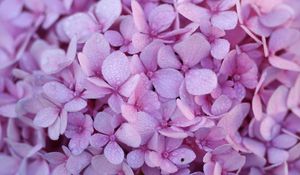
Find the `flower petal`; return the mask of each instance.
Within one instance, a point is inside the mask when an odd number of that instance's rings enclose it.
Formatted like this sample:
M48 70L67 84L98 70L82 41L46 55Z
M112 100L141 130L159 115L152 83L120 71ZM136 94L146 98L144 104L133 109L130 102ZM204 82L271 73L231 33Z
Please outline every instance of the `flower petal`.
M90 164L91 158L92 157L89 153L85 152L84 152L79 155L75 156L74 155L70 156L66 163L66 168L68 171L69 172L73 174L78 174L86 167Z
M104 61L102 65L102 73L105 79L110 85L114 86L118 86L125 82L129 77L130 75L129 61L126 55L123 53L119 51L114 51L116 52L111 53Z
M240 103L233 108L227 113L221 119L218 123L218 126L220 126L224 128L228 134L234 134L238 130L248 113L250 109L250 105L247 103Z
M285 23L290 19L293 17L293 9L288 6L282 5L279 6L273 9L270 12L259 17L260 22L264 25L268 27L277 27Z
M211 113L214 115L218 115L223 114L228 111L231 107L232 106L232 102L230 98L229 97L225 95L222 95L218 97L214 102L211 108Z
M122 5L120 0L116 0L112 1L110 0L101 0L96 4L95 11L96 16L101 26L101 28L102 32L103 32L109 29L111 26L117 19L120 15L122 10Z
M144 32L144 33L148 32L148 28L149 28L147 23L143 9L139 3L135 0L132 0L131 2L132 14L134 22L136 27L139 32Z
M153 85L158 94L163 97L168 98L175 98L179 96L179 88L183 80L183 76L182 75L179 71L172 69L162 69L155 72L154 77L152 80L153 81Z
M126 159L129 166L136 169L137 168L143 167L142 166L144 163L144 156L145 156L143 152L140 150L134 150L132 151L127 154L127 158Z
M123 123L120 127L116 132L115 134L119 141L120 141L131 147L136 147L140 146L141 142L141 137L140 135L134 127L127 123Z
M220 12L215 15L212 16L211 21L212 25L224 30L231 30L235 28L237 24L238 19L237 16L236 12L230 11L223 11L225 12Z
M96 33L95 33L88 39L83 48L83 49L82 53L78 54L78 59L81 66L83 70L86 74L90 76L98 72L100 72L101 66L105 58L109 55L110 51L110 47L108 42L106 40L102 34ZM82 54L85 56L80 56L80 54Z
M181 3L177 6L177 10L181 15L194 22L202 24L208 22L210 15L209 11L205 8L198 6L192 3L186 2L185 3Z
M216 74L211 70L209 69L192 69L188 71L185 78L186 88L188 92L192 95L203 95L211 93L217 86L218 85L217 78Z
M151 11L148 17L149 25L151 29L152 30L158 33L163 31L170 27L173 22L175 18L175 14L174 10L172 6L167 4L163 4L156 7Z
M124 152L121 147L117 143L113 141L114 142L109 142L104 149L104 154L108 161L111 163L116 165L122 163L122 162L124 158Z
M77 38L79 43L83 43L84 42L93 34L97 27L95 23L91 17L88 14L79 12L81 13L76 13L67 17L66 18L62 20L62 26L63 30L68 38L71 39L74 37L76 37Z
M114 129L112 125L112 116L109 114L105 112L100 112L95 116L94 123L94 128L98 131L105 134L109 134L108 135L113 133L114 131Z
M104 155L97 155L92 158L91 164L93 168L96 172L100 172L104 174L117 174L121 169L121 165L115 165L110 163Z
M268 149L268 157L269 163L273 164L277 164L282 163L286 161L288 159L289 155L287 151L275 148L272 148Z
M184 65L191 67L197 64L202 59L208 56L211 48L209 43L201 34L197 33L195 34L194 34L180 42L174 45L174 49L175 51L180 57Z
M64 105L64 109L69 112L75 112L79 111L83 109L87 106L87 102L84 99L80 98L75 98L73 99Z
M58 117L59 113L59 110L55 108L49 107L47 108L45 108L39 111L33 121L33 123L37 126L43 127L47 127L51 125L55 122Z
M167 46L163 46L159 49L157 58L158 57L157 61L159 66L162 68L169 68L180 69L181 65L180 61L179 61L174 52L172 48L173 47Z
M53 82L49 82L43 85L43 91L48 97L56 102L60 103L64 103L67 102L73 98L73 92L65 86L65 85L55 81L51 81Z
M104 35L106 39L112 46L117 47L121 46L122 45L124 41L123 42L123 38L119 32L113 30L109 30L107 31L106 31Z
M159 49L163 46L162 42L156 40L152 42L143 49L140 55L140 59L147 70L148 71L155 71L157 68L157 54Z
M230 43L225 39L217 39L212 43L211 54L215 59L221 60L224 59L227 54L229 51L230 47Z
M174 163L177 165L183 165L191 163L196 157L196 154L191 150L187 148L180 148L178 149L177 149L171 152L170 157L169 159Z
M271 53L276 53L274 52L278 51L282 49L285 49L293 44L297 41L298 41L300 37L300 33L298 30L291 28L280 28L276 30L275 30L270 37L268 46Z

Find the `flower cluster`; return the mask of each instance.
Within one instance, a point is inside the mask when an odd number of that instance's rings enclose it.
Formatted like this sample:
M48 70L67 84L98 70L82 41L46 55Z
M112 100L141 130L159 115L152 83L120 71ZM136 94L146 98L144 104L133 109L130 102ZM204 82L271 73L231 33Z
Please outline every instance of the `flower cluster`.
M300 0L98 0L0 0L0 175L135 175L300 175Z

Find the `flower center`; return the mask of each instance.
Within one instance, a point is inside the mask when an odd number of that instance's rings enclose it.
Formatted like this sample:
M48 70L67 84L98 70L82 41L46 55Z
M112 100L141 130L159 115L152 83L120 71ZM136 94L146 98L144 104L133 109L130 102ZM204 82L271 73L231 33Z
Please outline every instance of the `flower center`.
M115 135L114 134L109 136L110 141L115 141L116 139Z
M168 154L170 153L166 151L162 153L162 157L164 158L168 158L170 154Z
M146 74L149 79L151 79L153 77L154 73L152 71L148 71Z
M181 70L183 72L188 72L186 71L190 68L186 65L182 65Z
M235 74L233 77L234 82L235 81L239 81L241 77L240 76L240 75Z

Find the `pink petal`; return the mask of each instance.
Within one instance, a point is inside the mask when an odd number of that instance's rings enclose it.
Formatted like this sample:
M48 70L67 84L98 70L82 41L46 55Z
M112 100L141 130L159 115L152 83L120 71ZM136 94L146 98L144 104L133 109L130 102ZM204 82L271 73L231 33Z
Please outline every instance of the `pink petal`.
M119 113L121 112L121 106L122 106L124 102L121 96L117 94L112 94L109 98L107 103L108 103L109 106L114 112Z
M73 98L73 92L65 86L65 85L55 81L54 81L46 83L43 87L43 91L49 98L54 100L54 101L59 103L63 103L67 102Z
M140 150L134 150L130 152L127 155L126 159L129 166L136 169L137 168L143 167L142 166L144 163L144 153Z
M174 172L178 171L177 165L176 167L172 162L167 159L163 159L160 165L161 169L166 172L169 173L176 173Z
M294 97L300 97L300 76L297 77L299 78L297 78L295 83L293 87L291 87L291 88L288 95L287 104L288 107L291 108L297 107L299 103L299 99Z
M269 56L269 62L273 67L285 70L294 71L295 71L299 72L300 70L300 65L299 65L296 63L286 59L279 57L275 56L271 56L270 58Z
M55 108L49 107L47 108L45 108L39 111L33 121L35 125L42 127L47 127L53 124L58 117L59 113L59 110Z
M230 109L232 105L232 101L231 100L228 96L222 95L218 97L213 104L211 108L211 113L214 115L218 115L222 114L226 112Z
M105 112L100 112L95 116L94 123L94 128L98 131L105 134L109 134L108 135L113 133L114 131L114 129L112 125L112 116Z
M155 72L154 77L152 80L153 81L153 85L158 94L163 97L168 98L175 98L179 96L179 88L183 80L183 76L182 75L179 71L172 69L162 69Z
M121 107L122 116L128 121L131 122L133 122L137 120L137 110L134 106L125 104L124 103Z
M175 52L179 55L184 65L191 67L197 64L202 59L208 56L210 52L210 45L209 43L201 34L197 33L195 34L194 34L180 42L174 45L174 48Z
M96 4L95 11L96 16L100 24L101 28L101 29L103 32L109 29L111 26L119 17L121 13L122 9L122 5L120 0L116 0L112 2L113 1L107 0L101 0Z
M100 148L106 144L108 143L109 139L110 138L106 135L97 133L93 135L92 135L90 139L90 142L91 146L98 148Z
M3 0L0 4L0 15L1 19L8 20L10 20L16 17L21 13L23 5L22 1L18 0Z
M116 47L118 47L122 45L124 41L123 42L123 38L119 32L113 30L109 30L107 31L106 31L104 35L106 40L113 46Z
M275 147L285 149L291 148L293 146L297 143L297 138L294 137L290 135L286 134L281 134L279 135L272 140L272 143Z
M115 165L109 162L105 156L101 155L97 155L93 157L91 163L93 168L96 172L100 172L106 174L117 174L121 169L121 165Z
M111 163L116 165L122 163L122 162L124 158L124 152L120 146L119 147L118 143L114 142L109 142L104 149L104 154L108 161L111 162Z
M181 112L187 119L191 120L195 118L194 112L185 104L183 104L185 103L181 101L183 100L178 99L176 100L177 106L178 108Z
M218 82L217 81L217 77L215 73L209 69L190 69L186 74L185 80L186 86L187 91L192 95L203 95L211 93L217 86Z
M16 167L18 167L20 163L17 159L14 158L4 154L0 154L0 161L2 165L1 167L0 165L0 174L15 174L17 171Z
M61 164L57 166L53 169L53 170L51 174L52 175L68 175L68 171L65 166L65 164Z
M230 44L227 40L223 39L217 39L212 43L211 50L211 55L216 59L220 60L224 59L227 54L228 53L230 48Z
M202 24L208 21L210 17L210 14L208 10L202 7L200 7L192 3L187 2L185 3L181 3L177 6L177 10L181 15L194 22Z
M159 132L160 134L169 138L182 139L186 138L187 136L188 138L188 135L184 130L176 128L177 127L167 127L169 128L164 128L159 130Z
M140 58L143 64L147 70L148 71L155 71L157 68L157 53L159 49L163 46L162 42L158 41L153 41L143 49L140 55Z
M269 44L268 43L269 49L272 53L274 53L282 49L284 49L290 46L298 40L300 36L300 32L298 30L290 28L280 28L276 30L275 30L270 37Z
M89 76L94 74L100 71L102 63L103 63L104 59L108 56L110 52L110 48L109 44L106 40L102 34L96 33L95 33L88 39L83 48L82 54L83 52L84 56L78 57L79 62L84 72Z
M272 28L269 28L261 24L257 16L255 16L251 18L247 21L247 27L254 33L261 36L268 37L272 32Z
M145 143L145 141L149 141L148 140L153 134L158 123L155 119L155 118L148 114L144 112L138 112L138 115L137 120L131 123L133 126L138 132L141 136L142 140L142 143Z
M236 132L239 128L247 115L250 109L250 105L247 103L242 103L237 105L233 108L227 113L222 117L218 124L218 126L223 127L229 135L230 133L232 134L236 133Z
M274 164L282 163L288 159L289 155L287 151L275 148L270 148L268 151L268 157L269 163Z
M288 7L290 6L281 5L275 8L271 11L270 12L259 17L260 22L264 25L268 27L276 27L281 25L285 23L290 19L293 17L293 12L292 8Z
M68 171L69 172L73 174L78 174L86 167L90 164L91 159L91 155L88 153L84 152L79 155L75 156L70 156L66 163L66 168Z
M175 13L173 7L170 5L164 4L158 6L151 11L148 17L149 25L151 29L152 30L158 33L163 31L170 27L173 22L175 18Z
M142 107L144 111L151 112L160 108L160 102L158 98L158 96L155 92L151 91L149 91L145 93L139 101L139 103Z
M79 43L83 43L84 42L93 34L96 29L96 25L92 18L87 14L85 13L76 13L70 16L69 16L62 21L62 24L63 30L68 38L70 39L74 37L76 37L77 38Z
M69 112L75 112L79 111L83 109L87 106L87 102L84 99L80 98L75 98L73 99L64 105L64 109Z
M266 148L264 144L255 140L247 138L243 138L243 145L252 152L258 156L263 157L264 157L266 150Z
M231 30L235 28L237 24L237 16L236 12L230 11L223 11L225 12L220 12L215 15L212 16L211 21L212 25L224 30Z
M121 21L120 26L120 32L123 36L125 40L131 40L132 37L134 33L138 32L137 31L135 27L134 20L133 22L133 18L132 16L128 16L126 17Z
M131 2L132 14L135 25L138 30L138 31L147 33L148 31L148 26L143 9L140 5L136 0L132 0Z
M89 140L86 138L75 138L71 139L68 146L73 155L78 155L80 154L87 148L89 144Z
M58 140L60 134L60 130L61 122L60 118L58 117L52 125L48 127L48 135L50 138L50 139L54 140Z
M66 56L64 51L60 49L50 49L46 50L42 53L41 58L40 64L41 68L44 72L48 74L52 74L57 73L69 65L69 63L66 58Z
M67 111L63 110L60 112L60 134L64 134L65 131L67 127L68 119L68 115Z
M119 92L122 95L126 97L130 97L133 94L137 87L140 81L141 77L139 74L137 74L131 77L120 87Z
M196 157L196 154L191 150L187 148L180 148L173 151L172 151L169 159L174 163L177 165L182 165L191 163Z
M268 114L273 115L271 114L277 115L275 114L285 113L287 112L287 108L286 104L288 93L288 88L287 88L284 86L279 86L274 92L270 98L266 109Z
M104 61L102 65L102 72L103 76L108 83L113 86L118 86L125 82L129 77L130 75L129 61L126 55L123 53L119 51L114 51L116 52L111 53Z
M35 161L28 166L28 172L26 173L33 175L48 175L50 174L50 170L49 166L47 162L43 160L39 160Z
M120 141L131 147L136 147L140 146L141 142L141 137L139 133L138 133L136 129L129 124L127 123L123 123L119 129L117 130L115 134L119 141Z
M178 59L175 54L173 50L170 46L163 46L159 49L157 58L158 57L157 61L158 65L162 68L169 68L180 69L181 65L180 61Z
M0 107L0 115L4 117L12 118L16 118L18 116L16 110L16 104L12 103L14 104L10 104L2 105Z
M260 128L260 133L263 139L267 140L268 141L272 140L279 132L280 127L272 117L267 117L263 120L262 120L261 124L259 130Z
M140 51L149 44L152 40L147 34L139 33L135 33L132 37L132 43L136 51Z

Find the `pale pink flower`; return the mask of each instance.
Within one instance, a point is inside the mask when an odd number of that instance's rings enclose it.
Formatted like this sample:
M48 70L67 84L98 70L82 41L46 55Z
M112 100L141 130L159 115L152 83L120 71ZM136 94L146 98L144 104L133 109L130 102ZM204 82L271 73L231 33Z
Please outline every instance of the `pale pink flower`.
M195 159L196 155L195 154L191 149L184 147L180 147L182 140L180 139L175 139L167 138L160 136L159 136L161 140L160 139L159 145L155 146L154 151L150 152L149 158L153 165L161 168L162 172L169 173L174 173L179 170L178 169L177 165L178 166L187 164L191 162Z
M87 147L88 147L90 138L93 131L93 121L90 116L86 115L81 114L83 113L78 112L76 113L70 113L68 116L68 124L65 132L65 136L71 139L69 143L69 148L73 154L77 155L84 151Z
M97 133L93 134L90 140L91 145L97 148L104 146L104 154L108 161L114 164L119 164L123 161L124 157L124 152L122 148L117 142L121 142L131 147L139 147L141 143L141 137L139 133L128 123L124 123L120 125L120 121L116 116L112 116L105 112L101 112L96 115L94 122L94 128L101 133ZM114 129L119 128L116 130Z

